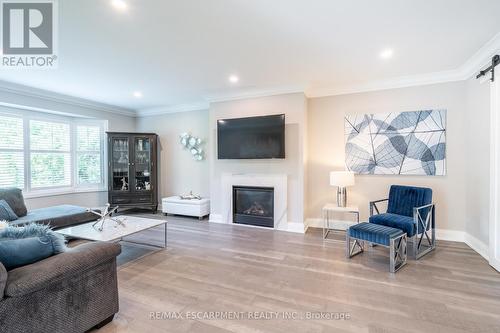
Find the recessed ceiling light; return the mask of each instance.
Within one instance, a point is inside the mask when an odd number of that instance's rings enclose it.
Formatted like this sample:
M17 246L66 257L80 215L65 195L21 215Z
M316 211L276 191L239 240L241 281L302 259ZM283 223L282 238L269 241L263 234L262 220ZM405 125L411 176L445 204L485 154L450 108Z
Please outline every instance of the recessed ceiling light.
M383 59L388 59L392 57L394 52L393 51L392 49L387 49L383 50L380 54L380 57Z
M230 75L232 76L229 76L229 81L232 83L237 83L239 80L238 76L234 75Z
M126 10L127 8L127 3L123 0L112 0L111 3L116 9L122 10Z
M143 96L142 92L138 91L134 91L133 94L134 97L137 98L142 98Z

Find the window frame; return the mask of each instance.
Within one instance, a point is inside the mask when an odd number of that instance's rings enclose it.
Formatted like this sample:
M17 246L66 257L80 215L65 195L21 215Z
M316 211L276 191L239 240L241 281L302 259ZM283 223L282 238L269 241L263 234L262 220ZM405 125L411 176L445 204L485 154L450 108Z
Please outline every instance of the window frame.
M26 138L24 128L25 130L25 121L23 117L15 114L11 114L3 113L0 112L0 116L20 119L22 120L23 132L22 139L23 137L23 148L21 149L10 149L0 148L0 152L9 152L22 153L23 155L23 189L25 189L27 185L26 182Z
M0 115L6 117L19 118L23 119L23 139L24 141L23 150L16 150L23 153L24 159L24 183L23 194L25 198L32 198L56 195L87 192L96 192L107 191L107 154L105 154L107 147L106 133L109 121L105 120L65 116L36 112L30 112L2 107L0 110ZM49 122L69 124L69 134L70 178L70 185L58 186L39 187L33 188L31 176L31 153L68 153L68 151L38 150L32 152L30 141L30 120ZM78 184L78 173L77 158L79 151L76 150L77 146L77 126L92 126L99 127L101 139L100 137L101 182L98 184ZM6 151L14 151L14 150L4 150Z

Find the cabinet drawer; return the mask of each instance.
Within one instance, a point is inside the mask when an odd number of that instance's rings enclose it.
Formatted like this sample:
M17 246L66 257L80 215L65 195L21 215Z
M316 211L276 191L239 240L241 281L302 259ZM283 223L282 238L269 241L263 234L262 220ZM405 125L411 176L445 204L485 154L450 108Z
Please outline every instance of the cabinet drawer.
M134 202L141 203L152 203L152 196L150 195L139 195L133 198Z
M127 204L132 202L130 197L112 197L112 204Z

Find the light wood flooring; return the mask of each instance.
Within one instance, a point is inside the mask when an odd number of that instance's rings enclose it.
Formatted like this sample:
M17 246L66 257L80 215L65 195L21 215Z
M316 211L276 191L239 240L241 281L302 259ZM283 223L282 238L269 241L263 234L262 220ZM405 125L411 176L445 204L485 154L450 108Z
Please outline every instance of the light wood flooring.
M168 216L168 249L153 252L149 249L123 243L123 253L119 258L118 276L119 280L120 310L113 322L96 332L178 332L287 332L500 332L500 274L493 270L484 259L463 243L439 242L437 250L418 261L412 261L396 274L389 274L387 250L378 246L349 260L345 259L343 235L338 241L322 242L320 229L312 229L305 235L254 228L201 222L191 219ZM195 311L219 312L230 311L244 313L243 319L150 319L151 312L171 313L184 316ZM345 312L351 317L347 320L319 319L301 319L309 313L328 315ZM162 243L162 228L145 232L135 237L141 240ZM258 317L276 311L279 317L265 320L248 319L249 312ZM141 214L148 217L165 218L161 215ZM283 313L296 318L283 320Z

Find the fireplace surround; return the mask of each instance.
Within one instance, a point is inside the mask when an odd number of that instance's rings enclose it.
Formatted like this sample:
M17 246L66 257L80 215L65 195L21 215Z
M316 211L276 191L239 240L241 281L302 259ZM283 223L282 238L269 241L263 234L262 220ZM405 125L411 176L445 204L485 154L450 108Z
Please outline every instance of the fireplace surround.
M252 225L256 226L274 228L274 188L270 187L240 186L233 186L233 223Z

